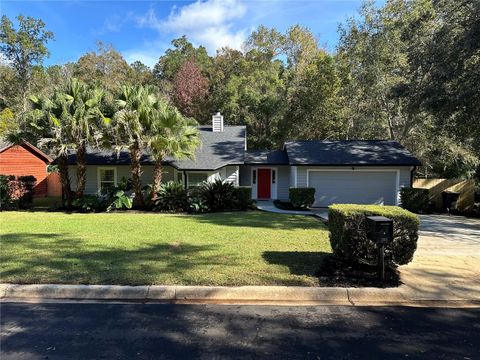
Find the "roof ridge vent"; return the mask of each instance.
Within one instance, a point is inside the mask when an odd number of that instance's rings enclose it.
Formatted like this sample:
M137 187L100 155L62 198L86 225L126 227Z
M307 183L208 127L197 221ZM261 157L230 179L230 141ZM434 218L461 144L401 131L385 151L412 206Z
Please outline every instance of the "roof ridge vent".
M224 119L220 112L218 112L212 116L212 131L215 132L223 132L224 130Z

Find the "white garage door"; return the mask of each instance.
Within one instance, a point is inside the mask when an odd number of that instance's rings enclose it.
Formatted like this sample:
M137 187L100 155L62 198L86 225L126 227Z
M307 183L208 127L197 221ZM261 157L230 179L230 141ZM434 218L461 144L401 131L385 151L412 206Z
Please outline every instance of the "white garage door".
M372 204L395 205L397 181L397 172L390 172L374 171L370 172L350 171L309 171L309 187L315 187L315 207L326 207L334 203Z

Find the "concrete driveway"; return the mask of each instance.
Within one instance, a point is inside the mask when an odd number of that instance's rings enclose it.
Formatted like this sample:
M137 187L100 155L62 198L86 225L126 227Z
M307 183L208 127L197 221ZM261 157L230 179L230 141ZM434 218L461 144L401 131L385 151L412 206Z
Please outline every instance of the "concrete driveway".
M456 216L434 215L420 215L421 223L417 250L413 260L410 264L400 267L402 282L412 291L418 293L419 300L435 299L456 300L480 300L480 219L475 219Z
M480 219L469 218L458 216L436 215L420 215L421 224L420 227L420 235L430 237L438 237L452 242L456 244L475 246L480 246Z

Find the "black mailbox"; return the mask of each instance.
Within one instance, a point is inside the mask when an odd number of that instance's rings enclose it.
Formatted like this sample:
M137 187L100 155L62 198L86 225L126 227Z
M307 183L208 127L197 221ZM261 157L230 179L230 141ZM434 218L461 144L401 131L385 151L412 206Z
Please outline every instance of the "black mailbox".
M367 235L369 239L379 244L387 244L393 240L393 222L391 219L381 216L370 216L366 218L367 222Z

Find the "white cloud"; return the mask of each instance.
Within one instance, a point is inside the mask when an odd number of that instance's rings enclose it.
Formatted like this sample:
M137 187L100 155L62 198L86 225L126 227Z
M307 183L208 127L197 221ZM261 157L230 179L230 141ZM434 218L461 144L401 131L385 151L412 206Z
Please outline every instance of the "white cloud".
M128 50L123 52L123 55L128 64L131 64L136 61L139 61L153 69L154 65L158 62L159 56L159 51L155 51L143 50Z
M162 33L181 35L185 35L192 41L198 45L204 45L210 53L214 53L218 49L224 46L228 46L234 48L239 49L246 37L249 29L235 29L235 21L240 19L246 14L247 8L240 0L208 0L204 1L198 0L197 2L177 8L173 7L169 15L166 19L158 19L154 10L150 9L144 16L138 19L139 25L153 28Z
M105 20L101 29L100 30L101 33L114 32L119 32L123 24L121 20L116 16L112 16L112 17L105 19Z

